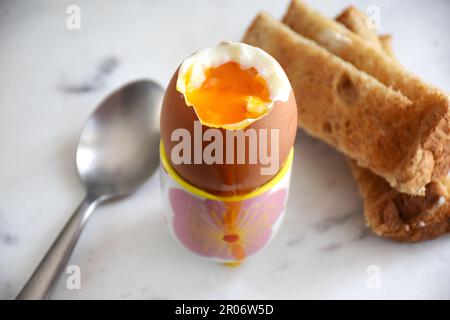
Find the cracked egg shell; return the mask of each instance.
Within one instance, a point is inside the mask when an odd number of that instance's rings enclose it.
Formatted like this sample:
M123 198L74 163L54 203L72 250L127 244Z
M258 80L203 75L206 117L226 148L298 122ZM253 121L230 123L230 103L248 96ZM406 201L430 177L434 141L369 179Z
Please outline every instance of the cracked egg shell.
M185 96L177 90L177 82L179 78L179 68L173 76L167 88L162 105L161 116L161 138L170 164L181 177L192 185L215 195L226 196L241 195L253 191L267 182L279 171L288 157L296 136L297 126L297 111L295 97L289 83L289 93L287 101L273 101L271 108L260 117L238 131L254 130L258 133L260 129L266 129L269 137L272 129L278 129L279 134L278 163L273 174L268 175L262 174L261 167L268 167L262 163L261 158L257 156L257 162L253 164L249 163L249 146L247 138L245 145L245 164L237 164L237 150L235 150L233 164L219 163L207 164L203 161L199 164L194 164L194 123L200 120L193 106L188 106ZM172 133L179 128L186 129L191 135L191 151L192 159L191 163L174 163L171 156L173 148L180 142L171 140ZM229 129L218 127L222 135L224 161L225 163L227 143L226 133ZM202 124L202 134L211 127ZM202 141L202 150L212 142ZM267 150L270 158L271 142L269 138ZM260 137L257 133L257 141L259 145Z

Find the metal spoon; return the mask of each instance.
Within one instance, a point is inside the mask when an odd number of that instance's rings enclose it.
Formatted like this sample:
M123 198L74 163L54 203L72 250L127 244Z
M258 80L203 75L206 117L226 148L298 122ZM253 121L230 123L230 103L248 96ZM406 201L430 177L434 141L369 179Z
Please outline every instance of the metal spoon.
M160 136L159 127L160 106L163 90L159 85L151 81L142 80L130 83L117 90L105 99L88 119L84 126L79 141L76 154L76 164L79 176L86 189L86 194L84 199L75 211L35 271L16 299L47 299L55 286L68 261L83 228L94 209L101 203L106 200L129 195L139 187L157 168L159 164L159 153L158 149Z

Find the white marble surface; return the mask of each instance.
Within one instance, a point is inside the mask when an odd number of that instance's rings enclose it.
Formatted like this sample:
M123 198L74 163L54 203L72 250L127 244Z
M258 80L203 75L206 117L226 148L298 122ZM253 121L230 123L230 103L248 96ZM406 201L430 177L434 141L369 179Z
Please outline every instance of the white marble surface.
M238 40L256 12L263 9L280 18L288 1L125 1L87 1L1 1L0 9L0 299L11 299L17 294L83 195L74 167L74 152L78 135L83 122L98 102L111 90L129 80L142 77L151 77L165 85L181 60L195 50L215 44L224 39ZM156 175L136 194L126 200L99 209L85 230L70 262L80 266L82 271L82 289L69 291L65 286L65 276L52 297L59 299L124 298L128 299L185 298L450 298L450 237L413 245L395 243L375 237L365 229L361 201L343 157L330 148L298 131L291 193L285 222L278 235L268 249L239 268L230 268L205 262L183 251L170 236L160 214L159 181ZM381 8L382 31L393 33L396 54L407 67L446 90L450 89L449 1L401 1L372 0L351 2L363 9L375 4ZM66 7L70 4L79 4L82 16L81 31L66 30ZM376 290L366 287L368 265L378 265L381 271L381 288ZM350 1L314 1L314 6L333 16Z

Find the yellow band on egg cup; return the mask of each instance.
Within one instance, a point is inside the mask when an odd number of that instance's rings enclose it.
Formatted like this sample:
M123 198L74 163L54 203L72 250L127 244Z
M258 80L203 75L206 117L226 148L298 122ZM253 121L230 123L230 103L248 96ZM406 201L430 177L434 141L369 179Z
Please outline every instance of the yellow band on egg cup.
M195 195L203 198L225 202L234 202L243 201L257 196L269 190L275 186L285 175L288 171L292 164L294 152L294 147L292 147L289 153L288 157L282 167L276 175L266 183L258 188L248 193L240 195L226 196L220 196L212 194L192 185L183 179L173 168L170 164L167 157L163 143L160 140L160 159L163 167L166 171L169 176L181 186L190 192Z

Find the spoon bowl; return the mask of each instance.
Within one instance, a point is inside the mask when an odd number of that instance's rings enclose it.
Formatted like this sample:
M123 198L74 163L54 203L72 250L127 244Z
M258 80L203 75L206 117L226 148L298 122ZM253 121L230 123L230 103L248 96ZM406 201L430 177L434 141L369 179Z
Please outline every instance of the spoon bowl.
M44 257L35 271L17 297L17 299L45 299L49 297L69 259L83 228L94 210L102 201L113 198L127 196L137 189L159 167L159 142L160 138L159 129L160 107L163 94L163 89L153 81L147 80L138 80L130 83L118 89L106 98L89 117L85 124L80 137L76 154L76 166L81 181L86 189L86 195Z
M133 82L117 90L105 99L89 118L85 124L80 137L76 154L76 162L78 173L89 194L93 195L110 197L127 195L132 192L148 178L156 169L159 164L159 159L157 148L159 141L159 116L160 108L150 107L160 105L163 92L162 88L154 82L142 80Z

